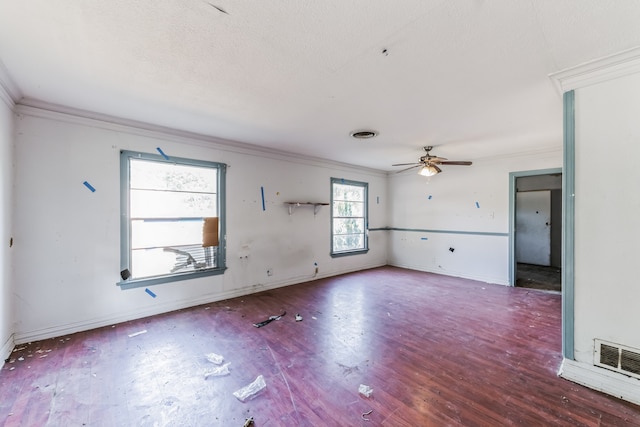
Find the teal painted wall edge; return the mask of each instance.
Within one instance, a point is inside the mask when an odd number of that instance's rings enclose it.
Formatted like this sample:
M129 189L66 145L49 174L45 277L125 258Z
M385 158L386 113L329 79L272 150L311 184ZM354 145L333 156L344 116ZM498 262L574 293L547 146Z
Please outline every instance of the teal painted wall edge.
M564 171L562 180L563 190L563 208L562 277L562 351L564 359L574 360L574 333L575 329L574 316L575 311L574 300L574 262L575 204L575 91L564 92L563 101L563 150L564 154L563 167Z
M509 233L491 232L466 231L450 230L423 229L411 228L385 227L381 228L372 228L368 231L404 231L409 232L432 233L452 234L471 235L498 236L504 237L509 236Z

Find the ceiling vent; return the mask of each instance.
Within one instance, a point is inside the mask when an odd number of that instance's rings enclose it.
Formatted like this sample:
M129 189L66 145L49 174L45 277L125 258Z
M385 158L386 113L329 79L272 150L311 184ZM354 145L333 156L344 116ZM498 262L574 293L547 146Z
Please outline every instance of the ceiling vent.
M621 345L608 342L603 340L595 339L595 350L594 365L612 370L632 377L640 378L640 350Z
M374 137L378 135L379 134L375 131L371 130L361 130L357 131L353 131L350 135L354 138L359 139L369 139Z

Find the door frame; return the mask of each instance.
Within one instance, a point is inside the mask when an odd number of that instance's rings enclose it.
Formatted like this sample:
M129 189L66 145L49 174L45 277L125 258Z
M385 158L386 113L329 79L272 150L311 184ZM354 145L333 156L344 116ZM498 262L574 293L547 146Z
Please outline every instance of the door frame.
M553 168L547 169L511 172L509 174L509 286L514 287L516 282L515 240L515 225L516 203L516 195L517 189L516 184L517 178L522 177L557 174L563 172L562 168Z

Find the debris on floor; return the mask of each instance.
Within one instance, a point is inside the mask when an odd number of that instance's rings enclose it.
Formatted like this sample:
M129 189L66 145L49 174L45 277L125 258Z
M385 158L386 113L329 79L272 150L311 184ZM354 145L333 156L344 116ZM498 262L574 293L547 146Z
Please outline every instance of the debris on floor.
M205 356L209 362L219 365L223 363L224 359L225 358L221 355L214 353L210 353Z
M147 333L147 330L141 330L143 331L139 331L128 335L130 338L143 334Z
M296 314L295 317L295 321L298 322L303 320L302 316L301 316L298 314Z
M283 312L283 313L279 315L271 316L266 320L258 323L254 323L253 326L257 328L260 328L270 323L275 320L280 320L280 318L286 315L286 311Z
M253 417L249 417L251 418L246 419L245 424L244 422L243 427L249 427L254 426L254 421Z
M361 418L366 421L370 421L370 419L368 418L366 418L366 416L371 414L373 411L374 410L370 410L367 412L362 413Z
M341 364L342 363L337 363L337 365L343 369L343 376L346 376L352 373L358 371L359 373L359 369L358 365L353 366L349 366Z
M373 391L374 390L370 387L366 385L362 384L360 384L359 389L358 388L359 393L368 398L372 395Z
M230 374L228 367L231 363L227 363L223 365L215 368L206 372L205 371L204 378L207 379L208 377L212 377L225 376Z
M259 393L266 388L266 384L263 375L259 375L253 382L242 388L234 392L233 391L233 395L242 402L244 402L253 398Z

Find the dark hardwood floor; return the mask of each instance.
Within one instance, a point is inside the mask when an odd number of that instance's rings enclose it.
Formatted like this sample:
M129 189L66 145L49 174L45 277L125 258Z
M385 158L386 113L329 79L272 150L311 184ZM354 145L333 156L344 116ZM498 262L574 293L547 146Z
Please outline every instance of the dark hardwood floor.
M18 346L0 372L0 423L11 426L242 426L247 417L254 417L256 426L596 426L640 426L640 407L563 380L555 375L561 362L561 295L529 289L513 288L390 267L384 267L283 288L39 342ZM243 403L231 394L255 379L263 374L267 387L254 398ZM230 375L205 378L205 373L215 367L204 355L213 352L222 355L229 364ZM259 329L252 325L286 309L287 315ZM374 388L370 399L358 394L360 383ZM303 321L295 322L295 313L302 315Z
M516 281L515 286L527 288L560 292L562 291L561 269L557 267L536 265L521 263L517 263L516 268Z

